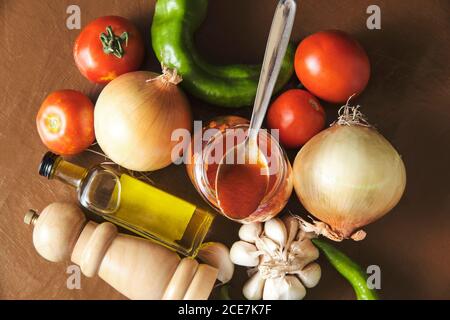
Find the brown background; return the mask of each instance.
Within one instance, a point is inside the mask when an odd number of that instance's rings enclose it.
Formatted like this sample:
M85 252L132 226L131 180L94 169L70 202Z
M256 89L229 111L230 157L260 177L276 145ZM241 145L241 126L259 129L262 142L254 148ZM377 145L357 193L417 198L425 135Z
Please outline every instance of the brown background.
M407 191L399 205L386 217L366 229L369 237L361 243L345 242L339 246L363 265L378 264L382 272L382 296L387 299L450 299L450 196L449 192L450 136L450 79L449 75L450 25L450 6L448 1L329 1L305 0L300 3L292 38L296 41L313 32L331 28L342 29L354 35L368 51L372 65L372 75L369 86L358 100L367 116L401 153L406 164L408 175ZM0 299L111 299L124 298L98 279L82 278L82 290L67 290L66 285L66 268L70 263L52 264L39 257L32 246L30 229L22 223L23 215L29 208L42 209L50 202L75 199L75 191L37 176L37 166L45 150L35 130L35 116L42 100L52 91L65 88L78 89L95 99L101 88L91 84L81 76L74 65L71 53L73 43L79 31L65 29L66 6L77 3L82 9L82 26L97 16L116 14L130 18L137 24L147 40L148 51L145 69L158 70L158 64L151 50L149 33L155 1L1 0L0 5L1 23L0 68L1 72L0 143ZM260 62L262 58L275 4L275 0L211 0L208 18L197 35L197 43L200 51L213 62ZM354 299L353 289L322 259L323 277L318 286L308 291L307 299ZM190 183L183 167L172 167L151 174L152 179L162 188L205 206ZM208 238L230 244L237 239L238 225L219 216ZM219 114L249 114L249 108L237 111L212 107L191 98L196 119L207 120ZM366 29L366 7L377 3L382 9L382 29L373 31ZM233 297L240 298L240 289L246 276L243 268L239 268L231 285ZM83 164L101 162L98 157L85 154L73 160ZM306 214L294 196L287 207L294 212ZM338 106L326 105L329 123L333 121Z

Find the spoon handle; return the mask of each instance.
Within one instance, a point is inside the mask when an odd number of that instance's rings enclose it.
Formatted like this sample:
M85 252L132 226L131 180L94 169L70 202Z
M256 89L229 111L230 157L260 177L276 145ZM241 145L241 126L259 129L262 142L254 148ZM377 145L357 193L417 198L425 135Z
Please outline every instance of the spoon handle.
M251 121L250 123L248 140L252 141L256 141L259 129L260 129L268 107L273 91L276 82L281 68L282 61L286 52L290 37L294 21L296 9L296 0L280 0L277 6L276 10L270 31L259 81Z

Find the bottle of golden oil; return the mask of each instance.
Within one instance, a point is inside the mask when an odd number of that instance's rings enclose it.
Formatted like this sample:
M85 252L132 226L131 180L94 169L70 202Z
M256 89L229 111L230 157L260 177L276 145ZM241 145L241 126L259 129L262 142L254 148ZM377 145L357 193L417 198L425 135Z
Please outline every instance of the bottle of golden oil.
M39 174L50 179L56 179L77 189L79 202L88 210L101 216L105 219L110 221L144 237L153 240L186 256L195 256L209 229L214 217L211 213L201 209L192 204L174 196L129 175L119 173L107 166L101 164L88 169L79 166L64 160L58 155L48 152L43 158L39 168Z

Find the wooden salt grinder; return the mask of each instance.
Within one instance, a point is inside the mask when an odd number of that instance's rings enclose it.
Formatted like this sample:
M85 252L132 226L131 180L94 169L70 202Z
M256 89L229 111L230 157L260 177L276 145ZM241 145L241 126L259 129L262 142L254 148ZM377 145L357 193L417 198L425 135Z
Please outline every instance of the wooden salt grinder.
M206 264L199 264L195 259L187 258L181 259L177 254L162 246L144 239L118 233L117 227L109 222L98 224L91 221L87 222L85 216L77 206L69 203L53 203L44 209L40 215L33 211L28 212L24 219L25 223L34 225L33 236L33 243L39 254L49 261L58 262L69 259L80 267L83 274L89 277L98 275L115 289L130 299L176 299L199 300L208 298L217 278L218 270Z

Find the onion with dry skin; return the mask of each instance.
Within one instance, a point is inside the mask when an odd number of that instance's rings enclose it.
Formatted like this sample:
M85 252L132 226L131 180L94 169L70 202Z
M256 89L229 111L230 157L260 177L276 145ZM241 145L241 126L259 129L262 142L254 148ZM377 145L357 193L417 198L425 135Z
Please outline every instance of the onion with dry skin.
M347 105L340 109L339 118L331 127L323 131L314 137L301 149L296 158L293 166L295 191L306 210L322 221L312 224L302 221L305 226L318 233L337 241L347 238L361 241L365 236L365 232L358 229L378 219L390 211L399 201L404 191L406 183L406 173L404 164L400 156L390 143L368 123L356 107L351 107Z
M95 132L98 143L106 155L115 162L125 168L136 171L151 171L163 168L172 163L171 155L173 147L180 142L170 140L175 129L185 129L190 130L192 125L192 118L188 100L177 85L182 80L176 73L163 67L163 75L145 71L134 72L125 74L115 79L106 86L101 93L96 104L94 118Z

